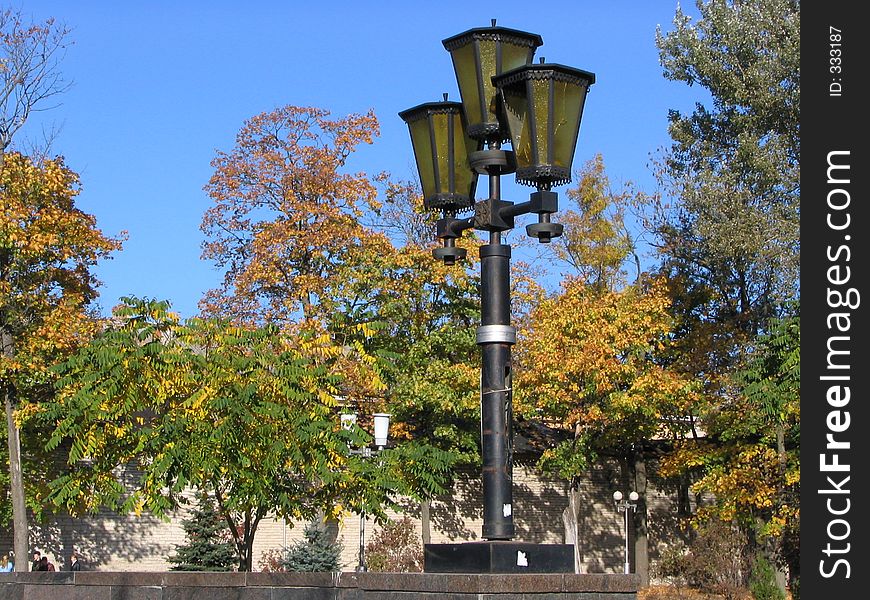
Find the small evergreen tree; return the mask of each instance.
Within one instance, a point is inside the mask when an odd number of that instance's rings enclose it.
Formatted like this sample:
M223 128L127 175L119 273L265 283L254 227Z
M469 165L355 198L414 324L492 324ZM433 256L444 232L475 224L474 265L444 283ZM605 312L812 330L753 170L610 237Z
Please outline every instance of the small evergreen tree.
M329 534L324 526L316 521L306 525L304 532L304 538L288 549L283 562L283 566L287 571L296 572L338 572L341 566L340 559L342 548L341 544L330 540Z
M185 571L231 571L238 562L238 556L226 530L226 524L215 508L212 500L207 494L203 494L190 518L182 521L187 540L185 544L177 546L175 555L167 559L175 565L170 570Z

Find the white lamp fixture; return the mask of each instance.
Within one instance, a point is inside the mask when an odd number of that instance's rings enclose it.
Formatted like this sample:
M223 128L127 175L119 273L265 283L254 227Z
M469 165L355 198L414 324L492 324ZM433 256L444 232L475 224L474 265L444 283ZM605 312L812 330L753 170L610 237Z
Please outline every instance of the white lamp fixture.
M389 427L391 414L387 413L377 413L373 415L374 423L374 437L375 445L380 448L386 446L388 437Z

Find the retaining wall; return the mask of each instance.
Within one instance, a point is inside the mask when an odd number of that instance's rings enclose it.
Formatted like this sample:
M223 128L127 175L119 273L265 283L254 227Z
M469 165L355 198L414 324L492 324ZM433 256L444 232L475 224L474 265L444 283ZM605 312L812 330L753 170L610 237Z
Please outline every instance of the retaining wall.
M175 572L26 572L22 573L0 573L0 597L4 600L636 600L639 578L635 575L597 574L447 574L425 573L207 573Z

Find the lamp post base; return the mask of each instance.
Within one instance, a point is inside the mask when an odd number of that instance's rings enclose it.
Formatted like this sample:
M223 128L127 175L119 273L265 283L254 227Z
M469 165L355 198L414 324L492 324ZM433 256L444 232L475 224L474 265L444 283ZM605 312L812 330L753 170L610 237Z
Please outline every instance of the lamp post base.
M424 544L424 572L433 573L574 573L574 547L569 544L540 544L509 541L484 541L449 544Z

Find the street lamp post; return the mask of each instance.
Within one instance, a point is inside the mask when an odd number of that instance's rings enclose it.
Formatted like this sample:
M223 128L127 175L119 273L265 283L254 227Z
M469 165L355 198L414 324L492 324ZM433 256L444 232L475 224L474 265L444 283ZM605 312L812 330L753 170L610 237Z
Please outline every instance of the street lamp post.
M571 181L571 167L587 91L595 80L594 74L558 64L532 64L535 50L544 43L539 35L496 26L494 19L491 27L475 28L442 41L451 55L462 102L429 102L398 114L408 124L427 210L440 211L435 234L443 245L432 252L435 258L451 265L465 257L466 251L455 244L465 230L474 229L487 233L489 243L481 246L481 321L475 336L481 351L481 434L483 505L483 540L511 540L514 536L512 492L512 400L511 347L516 341L516 330L510 322L510 245L503 242L502 233L513 229L515 216L537 214L537 222L526 226L527 234L545 244L562 234L563 226L551 221L551 214L558 210L558 196L551 188ZM514 172L519 183L537 188L527 202L517 203L501 199L500 177ZM474 202L477 176L488 176L489 198ZM510 140L512 151L501 147Z
M629 537L630 533L629 524L629 509L633 514L636 510L639 496L636 491L629 492L628 500L624 499L623 493L617 490L613 494L613 499L618 511L624 513L625 540L624 555L624 574L630 574L629 543Z
M373 417L374 425L374 440L375 448L364 446L360 448L350 448L349 453L359 455L364 459L368 459L378 454L383 450L387 443L391 415L387 413L375 413ZM359 572L367 571L365 560L365 521L366 517L365 508L360 508L358 565L355 570ZM340 416L341 424L343 428L350 430L356 425L357 415L346 413Z

